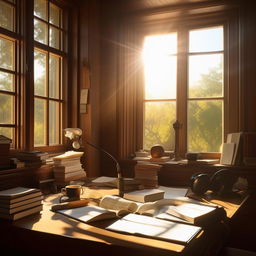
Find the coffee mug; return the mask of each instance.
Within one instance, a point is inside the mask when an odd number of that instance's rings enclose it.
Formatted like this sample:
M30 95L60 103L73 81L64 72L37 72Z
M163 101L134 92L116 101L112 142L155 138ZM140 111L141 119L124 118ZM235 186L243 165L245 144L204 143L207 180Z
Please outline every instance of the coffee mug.
M78 200L80 199L80 195L83 194L83 187L80 185L66 185L68 186L64 186L66 187L61 189L61 193L63 194L60 198L60 200L61 202L64 197L70 199Z

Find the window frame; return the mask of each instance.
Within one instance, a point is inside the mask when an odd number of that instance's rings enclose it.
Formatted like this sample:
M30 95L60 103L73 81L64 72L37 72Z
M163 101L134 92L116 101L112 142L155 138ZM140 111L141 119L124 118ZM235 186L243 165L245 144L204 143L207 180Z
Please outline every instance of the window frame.
M62 0L48 0L62 9L63 17L61 30L63 34L62 51L52 47L48 47L38 42L34 41L34 0L16 0L14 4L6 0L1 0L5 3L15 6L16 10L14 17L14 23L15 31L10 31L0 26L0 34L7 38L15 41L15 49L16 53L15 58L16 71L15 84L16 90L15 94L16 99L15 104L15 125L3 124L0 127L11 127L15 126L15 138L14 142L11 146L11 153L14 157L17 151L22 150L39 150L46 151L50 153L62 152L67 149L67 145L62 128L75 126L76 128L79 124L74 124L79 120L74 120L68 117L69 111L67 106L74 105L72 101L76 102L77 97L71 96L77 88L67 86L76 81L73 76L78 75L77 66L69 68L68 64L74 53L73 47L77 47L79 39L75 39L70 46L68 42L69 37L73 34L72 29L76 29L78 16L74 14L78 11L77 6ZM34 146L34 51L34 47L42 49L44 51L50 49L51 54L60 56L63 59L62 64L62 76L61 80L63 84L61 104L63 105L61 112L63 119L60 128L59 136L62 143L57 145ZM11 94L3 90L4 94ZM73 17L75 21L70 20Z
M0 26L0 34L1 38L12 41L14 45L13 46L14 50L13 63L14 68L11 70L4 68L0 68L0 71L10 74L14 75L13 84L13 91L9 91L1 90L1 94L13 96L14 97L13 104L13 112L14 110L13 119L13 123L4 124L0 124L0 127L7 128L12 128L13 130L12 135L12 139L11 148L20 148L22 144L22 140L21 131L19 128L23 126L24 120L22 114L23 109L22 104L24 95L22 89L22 80L20 75L19 75L22 71L22 65L21 61L22 47L19 22L21 14L20 4L18 0L13 3L8 1L2 0L3 3L12 7L14 11L13 14L13 30L9 30Z
M226 71L223 75L223 84L224 82L223 95L224 102L223 105L223 142L224 142L228 133L238 131L241 125L240 121L239 102L239 73L237 72L239 64L239 45L232 42L239 42L239 38L238 33L239 29L238 20L238 14L234 11L230 10L225 12L215 13L206 17L203 15L199 15L195 17L186 17L182 20L176 19L168 22L164 21L161 29L161 33L170 33L177 30L173 28L177 28L183 36L187 37L189 30L211 27L222 25L224 32L224 52L223 67ZM177 74L177 84L184 89L177 90L177 116L180 116L179 122L182 123L182 127L179 133L179 155L185 157L187 150L187 89L188 63L186 60L189 52L185 51L185 54L178 54L177 65L181 65L176 68L184 71ZM137 140L136 147L136 151L143 148L143 110L143 100L144 80L141 74L140 74L137 80L140 81L141 86L137 86L137 116L136 135ZM140 32L140 42L143 42L144 37L150 35L159 34L159 23L155 27L152 23L150 28ZM219 158L221 154L217 152L215 153L205 152L201 154L201 158ZM183 50L188 50L188 45L183 45ZM186 102L180 103L180 98L186 99ZM234 113L233 109L237 110L239 114L238 115ZM185 39L188 43L188 38ZM179 34L178 36L178 43L179 41ZM181 74L187 74L185 76Z
M68 44L67 19L68 18L66 9L62 6L51 0L47 0L47 21L43 20L38 17L34 15L34 7L33 5L32 21L33 31L32 35L33 53L33 60L32 67L34 71L34 53L35 49L46 54L46 74L46 78L47 96L39 96L34 94L34 81L33 83L33 107L34 105L34 99L41 99L46 100L46 145L34 145L34 137L30 139L30 148L34 148L36 150L40 150L50 152L54 152L63 151L65 148L63 134L62 129L67 126L67 119L64 114L67 113L67 79L68 75L66 74L65 70L67 70L67 60L68 56L67 51ZM49 61L50 55L56 55L62 59L61 63L62 69L60 69L60 78L59 99L51 98L48 93L49 85ZM49 9L50 4L57 5L61 10L62 14L62 18L60 21L60 27L58 28L62 33L62 38L60 35L60 46L61 50L50 46L50 39L49 35L50 31L50 27L55 25L50 23L49 18ZM59 103L61 107L59 111L59 121L60 119L59 128L59 136L60 144L53 145L49 145L49 102L52 100ZM47 40L46 45L34 39L34 19L37 19L45 23L47 27ZM32 130L34 135L34 113L33 114L33 125Z

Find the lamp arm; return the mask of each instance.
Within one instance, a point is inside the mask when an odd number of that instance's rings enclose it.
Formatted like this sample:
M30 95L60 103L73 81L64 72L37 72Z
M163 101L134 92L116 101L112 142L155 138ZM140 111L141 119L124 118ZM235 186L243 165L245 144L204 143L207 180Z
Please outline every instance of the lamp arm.
M117 185L119 192L119 196L122 197L123 197L124 191L124 183L119 162L118 163L117 159L108 152L102 148L91 143L87 141L86 142L87 144L98 150L103 152L108 156L115 162L116 166L117 175L118 179L118 185L117 183L118 187Z

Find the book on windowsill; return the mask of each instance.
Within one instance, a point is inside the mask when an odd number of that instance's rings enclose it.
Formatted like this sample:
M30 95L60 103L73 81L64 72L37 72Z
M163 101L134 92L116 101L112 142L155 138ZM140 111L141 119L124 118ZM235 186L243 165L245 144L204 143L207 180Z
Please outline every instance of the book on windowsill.
M138 215L131 213L116 221L112 224L106 227L106 229L123 233L129 233L127 234L137 235L163 240L175 242L182 244L187 244L194 238L202 231L201 227L168 221L158 219L147 216Z
M151 162L166 162L171 160L169 156L161 156L163 157L155 158L152 157L148 160Z
M165 192L161 190L157 189L142 189L144 190L139 190L126 193L125 192L123 198L130 200L140 202L151 202L159 200L164 198L164 194Z
M198 164L209 164L207 165L219 164L220 162L220 160L218 159L198 159L194 161L192 160L183 159L183 160L178 161L178 163L195 165Z

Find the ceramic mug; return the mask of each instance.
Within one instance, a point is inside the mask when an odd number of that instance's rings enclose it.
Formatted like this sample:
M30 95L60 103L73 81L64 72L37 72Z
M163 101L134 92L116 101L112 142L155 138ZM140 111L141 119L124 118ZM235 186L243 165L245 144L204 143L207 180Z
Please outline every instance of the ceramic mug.
M61 193L63 194L60 199L61 202L64 197L70 199L78 200L80 199L80 195L83 194L83 187L80 185L66 185L68 186L64 186L66 187L61 189Z

